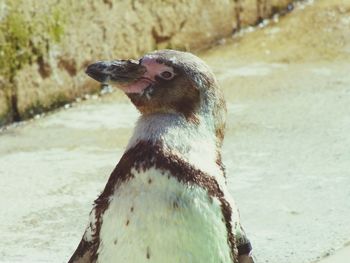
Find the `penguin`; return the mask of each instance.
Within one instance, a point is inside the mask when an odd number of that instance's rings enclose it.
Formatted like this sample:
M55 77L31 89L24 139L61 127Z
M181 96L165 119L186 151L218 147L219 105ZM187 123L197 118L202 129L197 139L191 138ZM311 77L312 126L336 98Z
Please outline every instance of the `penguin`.
M240 223L238 210L227 188L225 172L221 157L221 149L224 137L226 111L225 100L214 75L206 63L191 53L172 50L161 50L146 54L139 60L127 60L99 61L88 66L86 70L87 75L101 83L116 84L130 99L141 114L123 155L111 174L103 191L94 202L87 227L79 245L68 263L138 263L147 262L160 263L199 262L216 263L253 263L251 245Z

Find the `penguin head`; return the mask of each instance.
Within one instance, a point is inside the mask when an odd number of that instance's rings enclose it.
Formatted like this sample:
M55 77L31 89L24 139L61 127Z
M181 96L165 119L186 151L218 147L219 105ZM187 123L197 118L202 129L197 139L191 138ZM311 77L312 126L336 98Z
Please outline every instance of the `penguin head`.
M114 85L123 90L140 112L145 115L159 113L169 113L182 115L187 121L196 123L204 117L212 122L218 137L219 136L223 137L223 131L225 124L225 119L226 111L225 102L214 75L206 63L196 56L190 53L172 50L160 50L147 54L137 61L129 60L99 61L88 66L86 73L91 77L99 82Z

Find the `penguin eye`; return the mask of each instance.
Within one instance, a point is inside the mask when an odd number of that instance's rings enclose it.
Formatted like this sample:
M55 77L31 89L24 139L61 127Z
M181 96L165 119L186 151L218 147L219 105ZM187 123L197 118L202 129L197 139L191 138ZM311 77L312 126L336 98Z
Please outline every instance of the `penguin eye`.
M164 79L171 79L173 77L173 73L172 73L168 71L164 71L160 73L160 76Z

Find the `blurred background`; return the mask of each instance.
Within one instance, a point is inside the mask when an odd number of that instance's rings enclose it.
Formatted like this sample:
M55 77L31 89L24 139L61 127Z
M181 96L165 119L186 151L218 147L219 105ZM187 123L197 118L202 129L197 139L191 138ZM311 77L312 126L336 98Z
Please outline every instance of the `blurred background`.
M204 59L213 69L224 92L228 107L228 119L223 156L227 168L229 188L240 209L242 222L251 240L258 262L280 263L345 262L350 258L350 67L350 0L327 0L301 1L279 0L202 0L186 1L164 0L95 0L80 1L68 0L0 0L0 233L0 262L66 262L74 251L86 226L92 202L102 190L112 170L121 156L139 114L123 94L108 86L102 87L85 75L84 70L89 63L102 59L137 58L152 50L168 48L190 51Z

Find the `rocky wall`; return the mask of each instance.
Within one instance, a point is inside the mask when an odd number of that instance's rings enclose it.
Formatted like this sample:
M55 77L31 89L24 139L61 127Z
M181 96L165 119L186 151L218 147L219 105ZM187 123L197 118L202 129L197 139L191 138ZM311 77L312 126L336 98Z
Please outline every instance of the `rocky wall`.
M194 50L210 46L220 39L230 35L244 26L256 24L273 13L286 9L291 0L154 0L105 0L101 1L49 0L45 1L31 0L0 0L0 125L28 118L37 114L60 106L82 95L99 91L99 86L84 75L84 68L93 60L118 58L135 58L144 53L155 49L168 48L186 50Z

